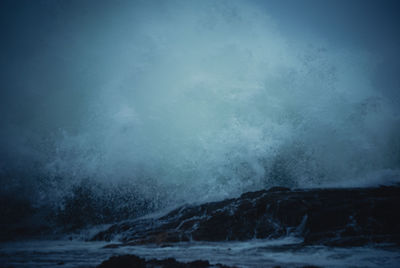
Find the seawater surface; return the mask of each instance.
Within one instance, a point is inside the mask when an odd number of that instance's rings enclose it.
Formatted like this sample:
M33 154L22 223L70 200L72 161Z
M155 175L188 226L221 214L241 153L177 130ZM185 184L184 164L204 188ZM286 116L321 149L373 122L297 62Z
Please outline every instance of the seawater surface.
M126 246L111 248L105 248L113 242L88 242L76 240L37 240L13 242L5 242L0 244L0 266L13 267L94 267L111 256L125 254L134 254L147 259L162 259L172 257L185 262L200 259L207 260L212 264L220 263L240 267L266 267L278 265L282 267L297 267L307 265L314 265L322 267L400 267L400 248L388 245L376 247L374 246L343 248L320 246L303 246L301 239L290 237L274 240L254 240L242 242L188 242L159 245Z

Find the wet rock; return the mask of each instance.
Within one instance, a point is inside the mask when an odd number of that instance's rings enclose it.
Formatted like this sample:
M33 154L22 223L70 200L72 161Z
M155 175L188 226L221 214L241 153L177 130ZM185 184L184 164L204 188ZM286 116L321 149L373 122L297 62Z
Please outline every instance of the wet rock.
M221 265L222 264L211 265L208 261L202 260L198 260L186 263L177 261L173 258L171 258L160 260L152 259L147 261L143 258L141 258L135 255L123 255L119 256L114 256L103 262L97 267L100 268L161 268L207 268L211 267L230 268L229 266Z
M96 235L92 240L110 240L118 235L123 243L132 245L153 243L160 245L173 242L184 241L222 241L237 240L241 241L257 238L276 238L288 235L298 236L304 238L304 244L321 244L335 246L356 246L374 243L391 243L400 244L400 215L397 210L400 203L400 187L395 185L390 187L338 189L291 190L283 187L262 191L245 193L238 198L204 204L196 206L185 206L172 211L160 218L129 221L113 225L107 230Z
M119 267L121 268L146 267L146 263L145 259L139 257L134 255L123 255L119 256L114 256L103 262L98 266L96 267L100 268L104 268Z

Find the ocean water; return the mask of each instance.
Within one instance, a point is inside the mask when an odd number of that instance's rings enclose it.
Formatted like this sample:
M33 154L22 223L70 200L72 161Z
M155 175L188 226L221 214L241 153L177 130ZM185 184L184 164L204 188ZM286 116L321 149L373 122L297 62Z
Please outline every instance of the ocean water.
M88 242L76 240L40 240L0 243L0 265L6 267L94 267L111 256L123 254L134 254L147 259L162 259L172 257L179 261L208 260L212 264L220 263L240 267L268 267L276 265L283 267L300 267L306 265L314 265L322 267L400 267L400 248L388 245L344 248L317 246L301 246L301 239L289 237L276 240L255 240L243 242L195 242L175 243L163 245L129 246L114 248L103 248L114 242Z

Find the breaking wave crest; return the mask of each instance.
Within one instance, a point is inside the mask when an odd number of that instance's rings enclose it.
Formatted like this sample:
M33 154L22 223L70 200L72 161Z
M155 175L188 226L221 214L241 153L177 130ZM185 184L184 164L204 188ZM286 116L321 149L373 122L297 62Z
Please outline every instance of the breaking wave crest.
M400 152L400 123L398 108L373 82L373 74L376 64L374 56L362 51L338 48L312 36L305 41L280 31L273 19L248 2L202 1L195 3L178 2L173 5L160 5L155 8L150 4L135 3L123 10L113 23L98 26L104 30L98 33L91 28L79 29L78 40L82 60L97 59L88 74L98 81L98 86L86 89L84 106L75 125L55 131L33 143L26 142L25 151L35 152L34 178L22 183L38 188L35 198L43 203L65 201L85 179L109 189L128 184L144 203L168 204L228 198L244 192L278 185L293 187L342 186L356 186L396 181L399 176ZM85 44L88 34L95 40L95 44Z

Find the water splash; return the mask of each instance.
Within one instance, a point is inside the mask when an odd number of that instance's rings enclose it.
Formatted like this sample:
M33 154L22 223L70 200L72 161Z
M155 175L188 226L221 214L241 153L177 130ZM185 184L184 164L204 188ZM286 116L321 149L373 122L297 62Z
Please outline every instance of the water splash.
M384 182L379 174L390 174L391 178L399 177L400 151L399 111L372 81L377 56L327 43L315 36L307 36L307 41L280 31L275 20L252 3L237 1L207 1L195 2L177 1L161 4L135 2L120 8L116 6L109 10L104 22L94 22L85 17L85 27L68 25L76 35L71 48L62 47L66 58L77 59L75 66L94 82L85 89L79 109L72 127L66 125L27 148L41 156L36 158L44 194L58 200L83 180L89 178L99 183L110 184L124 183L132 186L144 199L163 200L167 203L219 199L237 195L243 192L278 185L297 187L364 185L369 177L378 184Z

